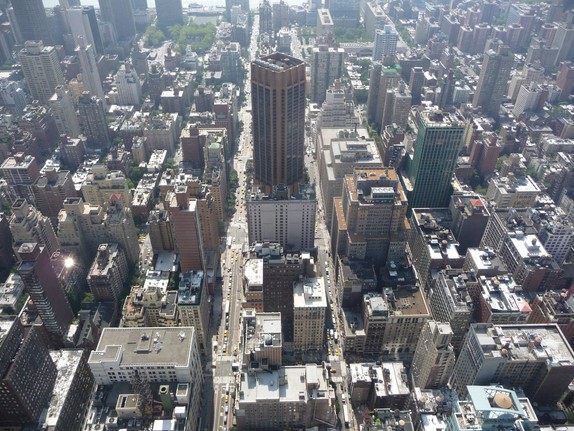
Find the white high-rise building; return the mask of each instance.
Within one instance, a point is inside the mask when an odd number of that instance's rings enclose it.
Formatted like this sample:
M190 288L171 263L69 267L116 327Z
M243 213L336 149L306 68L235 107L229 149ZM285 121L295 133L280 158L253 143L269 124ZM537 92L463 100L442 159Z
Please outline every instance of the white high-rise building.
M77 38L78 44L75 51L79 59L82 73L82 79L85 90L90 91L92 96L96 96L105 103L105 97L100 76L97 67L95 50L91 44L87 44L85 39L81 36Z
M348 129L352 130L360 125L360 121L355 112L353 100L346 100L345 91L340 80L335 80L326 92L325 99L317 118L315 134L322 128L335 128Z
M558 264L562 265L566 259L571 248L574 243L574 228L571 223L567 220L565 213L561 211L557 207L557 214L552 216L548 223L542 226L538 234L538 238L544 247L552 256Z
M128 63L124 63L117 72L114 78L118 94L118 103L122 105L139 105L142 98L142 90L140 81L136 70Z
M294 313L293 323L294 327L294 348L298 351L316 350L317 351L322 350L323 346L323 331L325 324L325 317L327 306L327 302L323 278L312 278L301 281L295 284L293 293L294 297L293 309Z
M395 54L398 41L398 34L395 30L391 25L385 25L383 30L378 29L375 33L375 36L373 52L373 61L380 61L386 56Z
M267 194L255 191L247 202L247 213L249 240L249 245L258 242L278 242L288 251L295 251L310 250L314 248L314 234L317 211L317 202L314 190L310 187L301 189L299 195L289 195L286 186L278 185L272 194Z
M31 95L42 104L47 104L53 94L56 87L65 83L64 75L61 68L56 50L53 46L46 46L40 41L26 41L25 46L18 55L24 77Z
M540 86L533 82L529 85L524 84L520 88L516 101L515 105L512 112L516 117L520 116L523 112L535 109L539 103L543 90Z
M203 383L203 372L195 327L183 327L104 328L96 348L89 356L88 364L97 384L111 385L116 382L132 382L136 374L146 382L164 384L177 383L176 399L178 403L187 404L189 409L187 416L191 424L196 424L199 420ZM179 398L180 390L189 395L189 401ZM186 429L195 431L198 426L192 425Z
M55 90L55 92L50 99L49 104L54 118L60 134L65 134L70 138L76 138L80 135L81 131L79 120L74 105L72 94L68 87L64 85L58 85Z

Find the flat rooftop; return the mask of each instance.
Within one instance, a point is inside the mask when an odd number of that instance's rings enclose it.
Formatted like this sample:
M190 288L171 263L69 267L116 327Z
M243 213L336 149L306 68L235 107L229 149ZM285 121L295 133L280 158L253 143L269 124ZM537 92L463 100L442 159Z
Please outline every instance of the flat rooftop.
M458 112L452 113L440 110L438 107L434 106L422 111L420 114L422 118L428 127L436 128L439 127L446 127L451 128L458 127L463 128L465 124L464 117Z
M275 71L280 71L285 70L305 64L302 60L285 54L277 52L253 61L253 63L261 67L269 69Z
M201 301L202 292L204 277L204 272L200 270L198 271L194 270L189 272L180 273L180 279L178 287L178 304L183 305L199 305Z
M319 391L324 391L328 393L329 387L319 366L315 364L310 365L281 367L278 371L272 371L268 372L264 371L251 375L244 373L241 376L241 380L239 394L239 403L255 403L259 401L302 402L307 402L311 391L308 389L308 385L318 386Z
M43 425L47 427L55 427L57 423L72 383L74 375L78 369L84 350L78 349L76 350L64 350L50 351L50 355L55 364L57 369L57 375L48 409L44 411L39 422L43 421ZM68 396L74 396L73 393Z
M502 260L495 251L490 248L486 247L487 248L468 248L466 258L471 260L473 264L477 271L498 270L502 272L506 271L506 266Z
M529 304L529 300L522 293L521 287L515 283L514 279L509 275L500 275L492 277L480 276L478 280L482 291L482 296L484 301L493 313L530 313L532 310Z
M249 286L263 286L263 259L250 259L245 262L244 269L244 276Z
M509 355L509 359L525 361L530 360L547 362L549 366L574 366L574 354L567 341L557 325L551 324L495 325L485 325L479 324L474 326L478 341L484 355L488 357L501 357L503 353Z
M510 177L491 178L491 180L494 186L498 188L500 193L504 194L521 193L540 193L541 191L537 184L532 180L530 176L514 176Z
M13 316L0 316L0 347L1 347L5 337L12 327L17 317Z
M310 278L295 284L294 289L294 301L293 308L327 308L327 301L324 280L321 276L320 278Z
M277 312L268 312L266 313L256 313L254 325L249 323L246 328L246 333L245 352L256 351L263 347L280 347L282 342L281 319L281 313Z
M525 235L521 232L509 233L509 235L512 243L522 259L541 258L551 258L551 256L540 242L537 236L533 234L529 235Z
M113 362L118 362L123 366L141 365L145 366L170 365L184 367L189 366L192 346L195 336L195 327L146 327L144 328L104 328L97 347L90 355L88 363Z
M369 315L378 316L382 316L386 315L389 317L393 316L398 317L402 316L425 315L429 315L429 310L427 306L424 292L419 288L414 288L410 287L400 287L395 290L388 288L384 288L385 294L377 294L369 293L364 296L364 301L369 303L367 305L369 311Z

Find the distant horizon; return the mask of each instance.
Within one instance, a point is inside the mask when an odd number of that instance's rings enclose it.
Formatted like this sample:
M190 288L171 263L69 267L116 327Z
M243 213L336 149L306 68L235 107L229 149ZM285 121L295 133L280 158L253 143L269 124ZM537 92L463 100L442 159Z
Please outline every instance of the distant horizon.
M200 4L206 6L225 6L225 0L181 0L184 7L192 3ZM59 0L43 0L44 7L48 8L53 7L59 5ZM89 5L99 7L98 0L80 0L82 5ZM298 5L302 4L305 0L283 0L289 5ZM249 0L251 9L256 8L261 0ZM155 0L148 0L148 7L155 8ZM273 3L273 0L270 2Z

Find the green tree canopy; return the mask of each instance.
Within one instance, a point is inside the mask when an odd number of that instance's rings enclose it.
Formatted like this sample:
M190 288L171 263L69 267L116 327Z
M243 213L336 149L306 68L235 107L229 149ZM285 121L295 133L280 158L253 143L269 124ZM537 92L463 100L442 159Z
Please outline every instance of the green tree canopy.
M189 45L193 51L200 52L200 53L205 52L212 46L215 41L216 29L212 23L198 24L191 23L185 26L171 26L168 31L173 34L173 39L177 41L177 50L184 54L187 45Z
M334 36L337 43L358 42L372 42L373 38L370 37L364 28L360 27L356 28L336 27L334 29Z
M165 35L162 30L157 27L153 26L149 26L146 30L144 34L144 45L147 47L156 47L160 46L162 42L166 40Z

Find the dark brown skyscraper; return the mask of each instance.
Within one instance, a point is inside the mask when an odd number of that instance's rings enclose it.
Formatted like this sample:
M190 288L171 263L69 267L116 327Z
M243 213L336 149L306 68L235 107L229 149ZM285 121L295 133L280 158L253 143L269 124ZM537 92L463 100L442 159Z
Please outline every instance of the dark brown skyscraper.
M254 178L270 189L277 184L295 185L303 179L305 110L305 62L279 52L251 62L251 72L254 158Z
M72 310L50 261L50 255L44 246L37 243L23 243L18 251L22 261L17 271L22 279L26 291L30 296L42 320L44 326L51 337L51 346L60 348L63 344L63 339L74 316Z
M36 422L50 398L56 378L57 370L41 337L39 329L34 325L27 332L18 319L11 317L0 318L0 427L30 425Z

